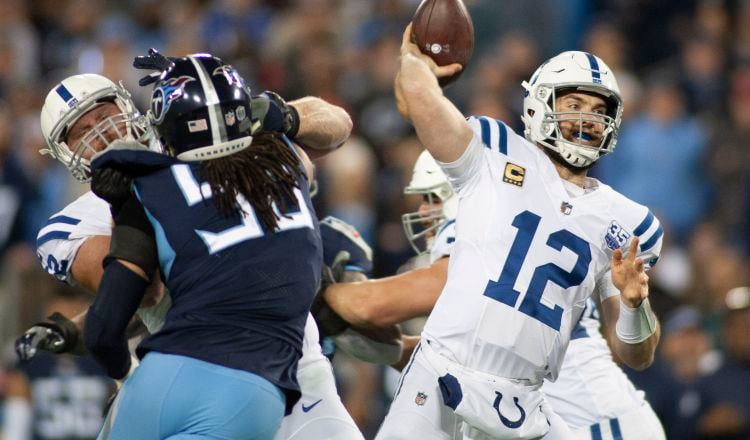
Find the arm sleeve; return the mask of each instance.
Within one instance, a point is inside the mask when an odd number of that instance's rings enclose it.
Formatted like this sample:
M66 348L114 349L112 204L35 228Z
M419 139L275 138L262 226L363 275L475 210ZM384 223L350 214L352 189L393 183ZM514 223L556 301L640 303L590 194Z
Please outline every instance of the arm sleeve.
M109 376L115 379L121 379L129 372L131 360L127 345L126 330L128 324L138 307L149 282L127 268L116 259L107 265L96 298L88 311L84 327L84 339L86 347L104 368Z

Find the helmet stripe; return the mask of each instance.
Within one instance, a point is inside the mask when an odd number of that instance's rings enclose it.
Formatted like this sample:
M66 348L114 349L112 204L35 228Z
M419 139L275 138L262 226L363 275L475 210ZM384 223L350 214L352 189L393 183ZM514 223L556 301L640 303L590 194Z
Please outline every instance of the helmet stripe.
M597 84L601 84L602 83L599 65L597 60L595 56L591 53L585 52L589 62L592 73L592 81Z
M60 84L55 90L56 92L61 98L69 106L67 107L72 107L77 101L70 91L66 88L64 84Z
M204 91L206 95L206 106L208 111L211 128L212 138L212 144L217 144L227 142L228 140L219 98L211 78L202 63L195 56L188 56L195 68Z

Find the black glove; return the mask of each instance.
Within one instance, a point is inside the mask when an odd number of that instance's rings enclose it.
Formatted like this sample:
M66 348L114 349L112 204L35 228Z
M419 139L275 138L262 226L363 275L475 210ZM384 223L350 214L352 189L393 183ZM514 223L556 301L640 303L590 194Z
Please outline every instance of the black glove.
M288 138L293 139L298 132L300 123L299 114L295 107L286 103L284 99L273 91L265 91L264 93L252 97L251 106L251 112L253 119L261 121L262 130L266 132L279 132L285 134Z
M347 251L340 251L336 256L332 266L323 265L320 287L313 301L311 308L311 312L318 325L320 338L336 335L347 329L350 325L328 305L323 296L326 289L332 284L340 282L344 277L346 263L349 261L350 255Z
M132 177L124 172L111 168L95 168L92 172L91 189L93 193L110 204L110 208L113 218L117 216L122 208L123 204L130 198L131 194Z
M168 57L162 54L156 48L149 48L148 55L135 57L133 61L133 67L140 70L153 70L154 72L143 77L139 81L139 86L146 86L157 81L162 72L172 67L174 63L175 57Z
M77 327L73 322L56 312L49 317L49 321L36 323L15 341L15 349L19 359L23 361L31 360L36 354L38 350L43 350L55 353L71 352L78 343L79 337L79 331Z

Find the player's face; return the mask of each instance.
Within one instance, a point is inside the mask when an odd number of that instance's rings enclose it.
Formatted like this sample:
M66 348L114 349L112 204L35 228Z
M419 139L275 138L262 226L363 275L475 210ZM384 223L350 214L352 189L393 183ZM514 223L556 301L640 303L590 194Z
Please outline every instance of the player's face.
M83 153L82 157L89 160L94 153L102 150L107 146L107 142L110 142L125 135L126 128L124 123L114 124L106 124L102 127L97 127L101 122L114 115L121 113L121 111L117 105L111 102L105 102L98 105L83 115L74 123L66 137L66 143L72 151L78 151L81 142L85 137L90 147L94 150L86 149ZM99 133L90 133L96 128Z
M423 227L430 228L435 222L434 216L435 212L442 208L442 200L437 196L424 193L422 201L419 206L418 212L422 220L421 221Z
M567 140L582 145L586 145L597 149L601 144L602 134L606 128L605 119L607 108L605 101L597 95L577 92L571 92L555 98L555 112L565 113L558 118L558 123L562 136ZM599 119L597 115L603 115Z

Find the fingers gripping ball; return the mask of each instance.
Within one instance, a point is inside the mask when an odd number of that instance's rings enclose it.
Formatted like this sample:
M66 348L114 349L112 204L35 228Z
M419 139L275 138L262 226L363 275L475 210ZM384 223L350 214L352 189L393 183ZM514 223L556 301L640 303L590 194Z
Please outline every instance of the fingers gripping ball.
M465 6L461 0L423 0L417 9L412 21L412 38L422 52L432 58L439 67L455 63L461 64L464 68L452 76L439 79L440 86L445 87L457 80L471 58L474 48L474 32L472 20Z

